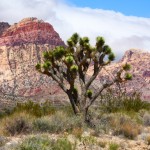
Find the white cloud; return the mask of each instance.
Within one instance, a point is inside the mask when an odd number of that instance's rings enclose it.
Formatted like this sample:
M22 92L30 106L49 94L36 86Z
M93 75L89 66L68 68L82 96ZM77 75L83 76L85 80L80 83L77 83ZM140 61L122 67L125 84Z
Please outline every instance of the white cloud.
M64 2L60 0L5 0L1 0L0 7L1 12L0 13L0 21L7 21L11 23L17 22L25 17L29 17L34 16L49 22L53 25L56 31L60 34L61 38L65 41L73 34L71 33L78 32L82 36L89 36L92 44L94 43L96 36L105 36L106 41L119 56L123 54L125 50L132 48L144 49L145 50L150 51L150 18L145 18L130 16L126 16L118 12L102 10L103 9L79 8L74 6L68 5Z

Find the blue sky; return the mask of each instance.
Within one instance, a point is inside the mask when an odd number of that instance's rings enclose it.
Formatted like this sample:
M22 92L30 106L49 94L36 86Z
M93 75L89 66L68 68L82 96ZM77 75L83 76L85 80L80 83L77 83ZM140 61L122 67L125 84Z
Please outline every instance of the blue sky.
M146 17L150 18L150 0L66 0L67 3L74 5L78 7L86 7L103 9L108 10L112 10L123 13L124 14L129 16L133 16Z

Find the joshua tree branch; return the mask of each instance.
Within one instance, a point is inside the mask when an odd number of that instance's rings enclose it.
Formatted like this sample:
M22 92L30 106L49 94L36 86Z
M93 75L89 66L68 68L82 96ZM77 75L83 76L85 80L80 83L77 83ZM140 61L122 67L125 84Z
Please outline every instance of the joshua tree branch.
M103 90L109 87L115 83L117 81L115 80L109 83L107 83L103 85L102 86L98 91L92 98L89 103L86 107L90 107L97 98L102 92Z

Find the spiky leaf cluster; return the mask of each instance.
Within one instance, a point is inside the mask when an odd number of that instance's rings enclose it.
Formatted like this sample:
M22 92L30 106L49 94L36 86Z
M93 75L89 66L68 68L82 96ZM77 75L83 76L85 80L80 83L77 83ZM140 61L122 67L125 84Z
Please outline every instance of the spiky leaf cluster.
M127 63L124 65L123 64L123 68L125 71L129 71L131 69L131 65Z
M132 80L132 74L128 73L125 74L125 79L128 80Z
M76 73L78 70L78 66L77 65L73 65L70 67L70 71L74 73Z
M64 47L63 47L59 46L61 47L56 47L54 51L53 50L53 55L56 60L60 59L64 56L66 51L65 51Z
M44 69L45 71L52 70L53 73L59 74L60 70L61 65L62 66L64 67L63 70L65 72L62 74L68 76L69 72L79 73L79 76L83 78L82 79L84 82L85 75L88 68L91 63L94 63L95 67L95 72L101 66L106 65L115 59L115 57L111 49L108 45L105 45L105 41L103 37L97 37L95 47L91 46L89 42L89 38L87 37L81 37L76 33L71 36L71 37L67 42L67 47L65 48L61 46L57 47L53 50L49 51L45 51L43 54L44 60L44 64L42 65L37 65L36 67L38 71L41 71L41 69ZM105 56L107 56L108 60L106 60Z
M89 91L88 89L86 93L89 98L91 98L93 93L92 90L89 89Z
M70 65L72 65L74 61L73 57L71 56L66 56L65 58L65 62Z

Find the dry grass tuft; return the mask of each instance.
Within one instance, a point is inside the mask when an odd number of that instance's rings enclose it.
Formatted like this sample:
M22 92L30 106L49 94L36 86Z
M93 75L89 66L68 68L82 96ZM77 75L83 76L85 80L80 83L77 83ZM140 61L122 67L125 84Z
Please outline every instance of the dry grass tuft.
M25 112L18 112L14 113L15 114L9 116L2 119L0 124L1 128L0 130L0 134L5 135L14 136L20 134L24 134L29 133L32 129L32 122L34 118L34 117L30 115Z

